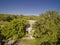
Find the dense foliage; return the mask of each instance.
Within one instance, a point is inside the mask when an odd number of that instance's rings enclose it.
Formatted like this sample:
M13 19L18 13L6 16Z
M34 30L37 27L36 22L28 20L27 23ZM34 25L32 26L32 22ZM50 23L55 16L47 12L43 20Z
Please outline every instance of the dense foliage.
M22 38L26 34L26 29L29 24L28 24L28 20L22 18L18 18L18 19L16 18L12 20L10 22L9 21L3 21L4 23L0 25L0 35L1 37L0 37L0 41L4 39L4 40L7 40L7 39L12 38L13 40L17 41L19 38ZM1 35L2 35L2 36ZM1 39L2 38L2 39Z
M18 17L16 15L6 14L0 14L0 21L9 21L9 22L14 19Z
M13 21L9 22L5 22L4 25L1 26L1 33L6 39L11 37L12 36L16 35L17 36L22 37L25 33L26 28L28 24L28 21L24 19L14 19Z
M33 24L34 31L35 29L34 36L37 40L38 41L38 45L58 45L59 40L60 36L60 16L58 12L54 11L49 11L45 13L40 15L39 19L35 24L34 26Z
M11 38L16 41L20 38L20 39L25 36L26 32L26 28L30 25L29 24L28 20L36 20L37 22L32 26L34 27L32 27L34 31L33 35L36 41L36 44L33 45L60 45L60 14L58 12L54 11L48 11L44 13L39 16L34 16L32 15L28 16L22 15L18 15L4 14L0 14L0 42L4 42L1 40L9 40L7 39Z

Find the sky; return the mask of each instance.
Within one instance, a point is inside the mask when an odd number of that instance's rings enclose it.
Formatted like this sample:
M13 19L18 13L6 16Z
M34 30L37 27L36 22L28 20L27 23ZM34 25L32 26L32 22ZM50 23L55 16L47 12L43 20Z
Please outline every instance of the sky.
M38 15L46 11L53 10L59 11L60 13L60 0L0 0L0 14L18 14L31 15Z

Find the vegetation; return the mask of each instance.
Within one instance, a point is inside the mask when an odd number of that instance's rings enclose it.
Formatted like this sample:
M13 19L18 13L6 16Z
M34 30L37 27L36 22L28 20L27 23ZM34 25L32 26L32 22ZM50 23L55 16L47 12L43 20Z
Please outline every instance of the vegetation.
M21 18L17 18L19 19L14 19L11 21L10 22L6 21L2 24L0 29L2 29L0 31L3 39L6 40L10 38L11 38L16 41L17 40L20 38L21 38L25 35L27 26L28 26L28 20Z
M35 24L34 26L33 24L33 27L35 31L33 36L37 39L38 43L38 45L58 45L57 42L58 44L60 37L60 33L59 35L60 31L60 16L58 12L54 11L49 11L45 13L40 15L39 19Z
M25 31L28 24L28 21L24 19L14 19L13 21L9 22L5 22L4 25L1 26L1 33L6 39L10 38L10 37L15 35L21 37L25 34Z
M31 40L23 39L19 41L21 42L17 44L21 45L37 45L36 40L34 39Z
M1 40L9 40L7 39L11 38L16 41L19 39L20 39L25 36L26 32L26 29L28 26L29 25L28 20L37 20L37 21L33 26L34 33L33 36L35 39L34 40L22 40L22 42L25 42L27 44L31 41L31 45L60 45L60 16L59 12L53 11L48 11L44 13L39 16L35 16L31 15L32 16L17 15L5 14L0 14L0 40L1 44L3 41Z

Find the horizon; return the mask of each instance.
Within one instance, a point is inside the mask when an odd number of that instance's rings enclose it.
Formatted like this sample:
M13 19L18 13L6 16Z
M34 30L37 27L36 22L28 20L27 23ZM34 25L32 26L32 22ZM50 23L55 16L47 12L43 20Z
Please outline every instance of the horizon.
M38 15L46 11L52 10L56 10L56 11L60 12L60 7L59 3L60 5L60 0L0 0L0 14L16 14L21 15L19 14L28 15Z

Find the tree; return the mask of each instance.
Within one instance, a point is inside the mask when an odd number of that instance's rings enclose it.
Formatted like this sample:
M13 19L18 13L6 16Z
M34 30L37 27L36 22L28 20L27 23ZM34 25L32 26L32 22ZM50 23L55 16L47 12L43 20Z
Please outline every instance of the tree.
M56 45L57 41L58 41L58 36L59 34L58 34L58 31L60 33L59 29L60 30L60 26L59 25L60 25L60 21L59 22L60 18L59 17L60 17L60 15L58 14L58 12L55 11L49 11L45 13L40 15L40 18L39 18L38 22L35 23L35 25L33 25L34 30L36 31L35 31L33 36L37 39L38 42L40 43L38 45L45 45L45 44L48 45L48 44L46 44L46 42L50 43L50 45ZM44 43L44 44L43 44Z
M28 27L28 21L24 19L20 18L21 19L15 19L10 22L5 22L1 27L1 36L2 34L5 38L3 39L7 39L6 40L12 37L13 39L18 40L16 39L21 38L25 35L26 31L25 33L26 29L27 25Z

